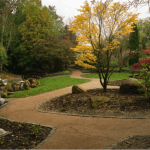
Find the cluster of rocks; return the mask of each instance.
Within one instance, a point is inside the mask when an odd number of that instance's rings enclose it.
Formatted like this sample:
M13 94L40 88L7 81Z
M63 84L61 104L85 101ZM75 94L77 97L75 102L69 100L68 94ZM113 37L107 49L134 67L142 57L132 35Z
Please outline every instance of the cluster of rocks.
M100 107L99 106L104 104L104 103L109 101L110 99L108 97L102 96L91 96L90 98L91 106L94 108ZM85 93L87 91L85 89L77 85L75 86L73 86L72 89L72 93L75 94L81 93Z
M122 82L120 86L119 92L123 94L140 94L144 92L140 91L138 90L142 88L145 89L147 88L141 83L143 82L139 82L137 79L133 78L129 78L129 79L122 80ZM92 96L90 97L91 105L94 108L96 108L102 105L110 100L110 98L109 97L101 96ZM72 89L72 93L75 94L81 93L85 93L86 91L85 89L77 85L75 86L73 86Z
M8 94L9 95L14 94L16 91L29 90L32 88L36 87L41 85L39 81L37 82L36 83L36 79L32 78L31 78L24 80L24 82L23 86L19 83L7 83L7 85L3 86L0 87L1 93L1 97L6 98Z

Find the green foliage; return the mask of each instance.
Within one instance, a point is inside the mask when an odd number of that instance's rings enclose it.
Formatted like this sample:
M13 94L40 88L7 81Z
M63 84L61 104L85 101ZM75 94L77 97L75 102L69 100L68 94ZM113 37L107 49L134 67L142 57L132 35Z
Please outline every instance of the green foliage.
M56 71L60 71L63 67L68 65L72 59L74 62L74 52L69 48L75 46L76 40L75 36L72 32L68 31L66 27L64 27L63 18L57 14L55 8L51 6L45 7L47 6L42 6L41 1L37 0L11 0L13 1L5 0L1 0L0 3L0 42L2 46L6 49L8 61L7 62L8 66L4 66L8 70L14 73L21 74L23 69L24 71L26 68L33 69L37 69L42 70L46 66L52 68L53 65L60 69L53 69ZM52 56L59 56L60 61L62 62L60 66L57 65L54 57ZM12 13L13 9L15 13Z
M76 36L71 30L70 32L67 25L66 25L63 30L63 33L61 41L61 45L60 45L62 49L61 50L59 53L60 56L63 61L64 65L65 65L65 69L67 69L67 67L69 64L70 63L75 61L75 57L76 53L70 48L73 48L77 45Z
M12 28L13 32L11 34L11 38L7 53L8 57L8 66L4 66L10 71L16 73L21 74L22 70L22 69L19 65L19 59L22 58L26 54L21 51L20 50L20 45L22 41L21 38L22 38L18 28L19 25L24 22L26 18L25 19L25 14L23 14L23 11L22 13L24 6L25 3L24 0L20 0L22 1L15 1L17 2L13 4L13 8L14 6L15 8L16 13L13 14L13 22L11 23L13 26L13 30ZM7 38L8 40L8 37Z
M150 101L150 91L149 93L150 85L150 74L149 70L150 68L149 64L142 63L142 65L141 63L142 67L140 75L144 81L143 84L144 84L146 88L141 88L137 90L144 92L144 97L147 98L148 101Z
M31 69L32 68L36 66L33 64L37 64L37 61L46 60L48 60L48 58L50 54L51 51L47 48L49 48L49 42L51 42L50 36L51 38L53 35L53 24L51 19L50 21L50 16L47 7L42 7L41 2L41 1L36 0L32 0L27 2L26 1L23 12L26 16L26 20L19 26L19 29L21 33L22 37L21 49L26 55L21 59L20 60L20 65L23 66L30 65Z
M60 38L62 38L63 34L64 23L63 22L63 18L56 13L55 6L49 6L48 9L50 16L53 21L54 25L53 24L54 28L54 31L56 35Z
M54 68L54 72L56 72L63 71L64 67L64 64L62 59L58 57L54 57L53 62Z
M118 67L119 66L118 61L118 60L119 59L115 58L111 61L110 62L110 68L113 67L111 68Z
M2 65L5 64L6 66L7 62L7 53L5 48L0 44L0 69L2 72Z
M148 45L149 47L150 30L149 26L150 24L150 19L148 18L144 19L143 19L138 22L138 26L139 36L139 42L142 46L142 49L139 50L147 49L146 48Z
M50 74L49 75L62 74L67 74L71 72L69 70L65 70L65 71L58 72ZM48 74L47 73L47 75L48 75Z
M34 134L37 138L39 131L43 131L44 129L40 127L39 128L37 124L36 124L34 125L33 126L33 136Z
M137 26L134 22L133 24L134 28L133 27L134 32L130 33L129 40L129 49L131 50L130 55L129 64L130 66L133 65L133 64L138 62L139 60L139 36Z

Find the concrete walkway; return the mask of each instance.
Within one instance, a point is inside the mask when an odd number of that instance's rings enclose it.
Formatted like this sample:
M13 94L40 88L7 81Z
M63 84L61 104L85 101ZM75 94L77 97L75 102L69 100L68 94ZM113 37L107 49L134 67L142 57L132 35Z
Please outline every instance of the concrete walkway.
M8 119L25 122L29 122L41 124L46 125L54 126L56 130L52 137L38 149L102 149L106 148L112 144L126 137L136 135L150 135L150 129L149 131L150 123L150 119L121 119L101 118L83 117L62 115L46 113L39 112L35 110L36 105L43 100L48 99L52 97L57 96L71 92L71 86L66 88L42 94L36 96L18 99L11 102L5 106L0 109L0 115ZM101 86L98 79L92 79L91 82L86 83L80 85L87 89L97 88L101 88ZM73 78L80 78L81 72L77 70L70 76ZM118 87L108 86L108 88L120 88Z

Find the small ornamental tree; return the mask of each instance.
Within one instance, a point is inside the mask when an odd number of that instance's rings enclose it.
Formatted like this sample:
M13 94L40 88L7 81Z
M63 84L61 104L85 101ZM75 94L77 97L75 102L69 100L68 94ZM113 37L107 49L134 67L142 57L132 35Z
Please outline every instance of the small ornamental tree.
M137 89L140 91L144 92L144 97L147 98L148 101L150 101L150 91L149 93L150 85L150 71L149 73L150 69L150 58L146 59L144 59L140 61L139 62L132 65L132 68L136 70L139 69L140 69L140 78L141 76L144 81L144 84L145 88ZM150 49L148 46L146 50L144 50L140 51L141 54L145 56L149 56L150 54Z
M147 64L145 65L149 64L149 66L147 66L147 69L149 69L150 63L150 58L148 59L142 60L139 62L132 65L132 68L136 70L139 69L143 68L142 67L142 64Z
M141 69L142 68L142 63L144 63L145 65L149 65L150 66L150 58L147 58L147 57L149 57L150 54L150 47L147 47L147 49L146 50L141 50L140 53L145 58L136 63L134 63L131 68L137 70L137 69ZM149 67L147 66L147 68L149 70ZM147 59L146 58L147 58Z
M150 54L150 47L147 47L145 51L145 49L140 51L140 56L141 54L142 58L146 58L144 59L149 58Z
M77 38L78 44L74 50L75 51L79 53L79 54L76 59L77 59L76 64L83 67L88 68L92 68L98 70L98 73L102 87L104 92L107 92L107 84L112 73L111 71L110 73L110 63L112 55L117 49L120 43L118 39L123 38L121 37L131 32L135 32L133 30L133 26L130 26L135 22L137 22L137 18L138 14L134 14L131 12L127 12L128 8L127 6L118 2L113 3L113 1L107 0L103 3L102 1L96 1L94 0L89 3L86 0L80 10L79 8L80 14L81 15L76 16L74 21L70 24L70 30L77 34Z

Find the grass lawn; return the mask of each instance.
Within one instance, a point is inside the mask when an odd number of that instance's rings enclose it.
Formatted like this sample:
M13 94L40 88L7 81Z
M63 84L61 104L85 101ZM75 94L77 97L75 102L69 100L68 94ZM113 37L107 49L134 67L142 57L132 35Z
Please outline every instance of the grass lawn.
M43 93L48 92L59 89L78 84L82 84L83 83L91 81L87 79L76 79L72 78L69 76L64 76L62 77L57 77L47 78L37 79L38 82L39 80L41 84L45 84L43 86L39 86L34 88L29 89L31 90L19 91L15 92L15 94L7 96L9 97L7 98L21 98L31 96L37 95Z
M121 73L113 73L110 77L109 81L118 80L130 78L127 76L131 73L123 72ZM94 74L85 74L81 75L82 77L89 78L99 78L98 74L92 73ZM142 79L138 79L138 81L143 82L145 81Z
M123 72L120 73L116 72L118 73L113 73L110 77L109 81L116 80L124 79L128 78L127 74L128 75L131 73ZM99 78L98 74L92 73L94 74L85 74L81 75L82 77L89 78Z

